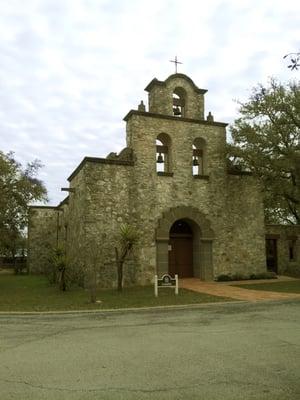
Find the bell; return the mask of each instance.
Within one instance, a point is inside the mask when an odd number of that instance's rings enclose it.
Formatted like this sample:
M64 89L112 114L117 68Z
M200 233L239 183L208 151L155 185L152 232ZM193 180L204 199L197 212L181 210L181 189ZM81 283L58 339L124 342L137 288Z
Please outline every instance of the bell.
M199 166L199 162L197 157L194 157L193 160L193 166Z
M173 107L173 112L175 116L177 116L181 115L181 111L179 107L177 106L175 107Z
M157 158L157 163L163 163L164 162L163 157L161 153L160 152Z

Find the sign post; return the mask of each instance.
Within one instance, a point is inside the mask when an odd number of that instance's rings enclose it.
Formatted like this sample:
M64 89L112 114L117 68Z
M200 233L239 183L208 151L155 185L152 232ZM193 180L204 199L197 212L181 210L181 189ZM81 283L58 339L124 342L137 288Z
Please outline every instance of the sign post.
M158 297L158 289L161 288L174 288L175 290L175 295L178 295L178 276L176 273L175 278L172 278L169 274L165 274L159 279L158 280L158 275L155 275L154 289L155 297Z

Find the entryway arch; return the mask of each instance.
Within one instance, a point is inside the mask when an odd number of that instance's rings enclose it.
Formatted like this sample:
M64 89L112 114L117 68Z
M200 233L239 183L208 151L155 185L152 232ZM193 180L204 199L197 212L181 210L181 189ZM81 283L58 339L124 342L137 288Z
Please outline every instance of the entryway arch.
M164 213L158 222L156 233L156 239L157 273L161 275L169 272L173 275L177 267L177 273L183 277L193 276L205 280L213 280L213 274L212 245L213 244L214 234L211 228L210 223L206 216L197 209L192 207L181 206L170 209Z

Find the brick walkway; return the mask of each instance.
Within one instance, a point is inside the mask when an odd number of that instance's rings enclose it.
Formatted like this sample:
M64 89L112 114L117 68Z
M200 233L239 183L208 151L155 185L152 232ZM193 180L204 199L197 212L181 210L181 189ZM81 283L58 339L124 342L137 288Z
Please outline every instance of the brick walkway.
M251 283L251 284L267 282L270 284L271 280L263 280L235 282L226 282L222 283L218 282L204 282L199 279L195 278L185 278L179 280L179 287L191 290L216 296L227 297L239 300L253 301L253 302L261 300L274 300L291 299L300 298L300 294L288 293L266 291L262 291L247 289L231 286L229 285L236 284L242 284ZM272 280L272 282L276 282L291 279L281 279L276 280Z

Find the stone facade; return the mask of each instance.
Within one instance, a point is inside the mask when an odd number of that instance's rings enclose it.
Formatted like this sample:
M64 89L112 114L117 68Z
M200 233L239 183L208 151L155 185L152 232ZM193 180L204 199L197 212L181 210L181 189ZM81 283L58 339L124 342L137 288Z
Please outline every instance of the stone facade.
M29 215L28 240L28 257L27 261L29 272L42 273L47 269L52 248L56 248L58 244L58 220L59 212L56 207L34 206L36 207L31 207Z
M300 276L300 225L266 225L266 248L268 268L279 274L283 274L286 272L293 273L297 272Z
M98 281L104 288L116 285L115 248L121 223L130 223L141 235L125 268L125 284L149 284L153 279L155 273L163 274L169 272L173 251L183 263L186 257L192 265L189 274L209 281L221 274L237 273L246 275L266 271L265 238L262 192L258 182L249 174L228 171L226 161L226 124L214 121L211 113L204 120L204 95L206 91L197 87L190 78L182 74L173 74L165 81L152 80L146 88L149 94L149 112L141 102L137 110L132 110L125 116L127 146L120 154L110 153L106 159L86 157L68 179L70 183L69 198L56 208L32 208L30 232L30 269L38 272L42 267L39 244L46 233L52 229L50 237L64 244L70 269L78 280L82 279L85 270L95 255L91 249L97 249ZM170 232L176 223L190 226L188 234L178 231L174 233L171 244ZM177 266L179 275L188 276L184 266ZM186 247L186 256L181 252L180 243ZM161 169L156 161L160 161Z

